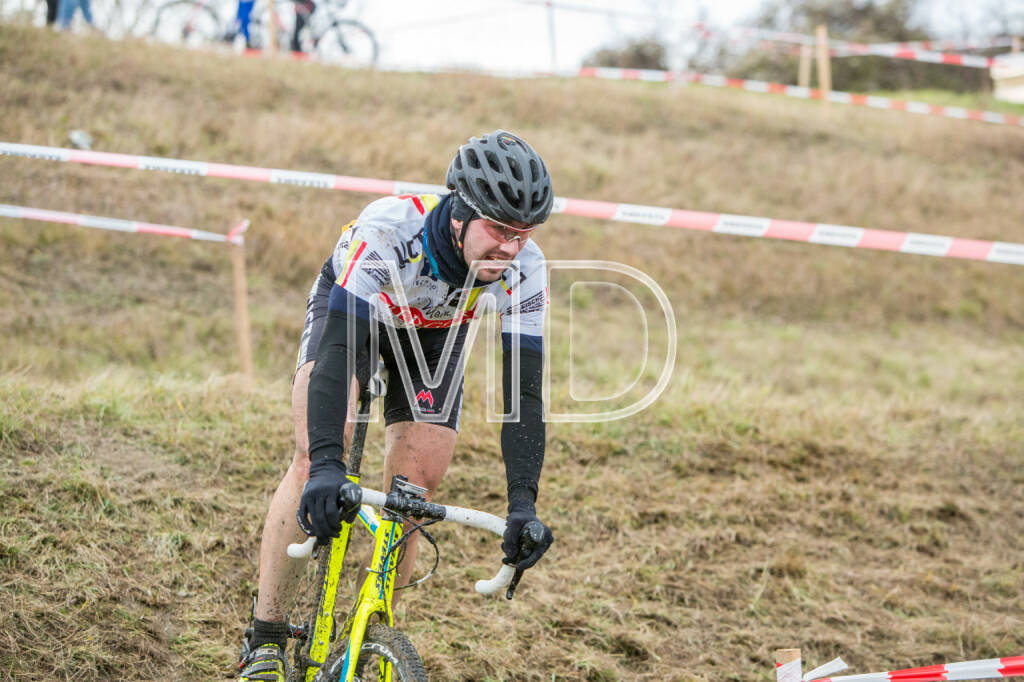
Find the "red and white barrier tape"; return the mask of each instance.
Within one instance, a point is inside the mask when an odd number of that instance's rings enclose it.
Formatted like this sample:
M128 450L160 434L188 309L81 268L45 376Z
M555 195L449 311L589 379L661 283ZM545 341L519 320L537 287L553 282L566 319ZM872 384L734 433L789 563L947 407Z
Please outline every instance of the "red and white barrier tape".
M556 197L553 209L555 213L653 226L664 226L742 236L784 240L856 248L1024 265L1024 244L977 240L910 232L900 232L818 223L808 223L767 218L693 211L660 207ZM144 170L154 170L200 176L237 179L329 189L386 194L429 193L448 192L443 186L437 185L182 160L66 149L0 142L0 154L22 157Z
M1000 63L1000 58L929 51L895 46L850 43L846 45L831 47L846 56L877 56L928 63L954 65L975 68L990 68Z
M125 232L131 232L206 241L229 243L240 245L244 244L243 234L250 224L246 219L234 227L227 235L167 225L117 219L34 208L0 204L0 216L12 218L77 225L85 227Z
M988 68L996 64L1000 59L971 55L963 55L937 52L889 43L865 43L837 40L829 40L829 47L838 50L847 51L852 55L874 55L922 62L955 65L977 68ZM816 45L816 37L811 35L749 27L712 28L699 23L695 28L703 38L708 38L715 33L725 33L752 38L805 45Z
M891 49L929 52L947 50L952 51L1009 47L1014 44L1013 38L1001 37L975 40L951 40L869 43L869 44L838 40L831 40L830 45L838 48L851 47L851 49L867 47L885 50ZM534 5L579 12L612 16L620 16L664 22L672 19L671 13L646 12L607 8L548 0L517 0L523 4ZM815 45L816 38L812 35L750 27L714 28L700 22L692 26L703 38L707 39L717 32L725 32L750 36L761 36L773 41Z
M967 109L962 107L938 105L922 102L895 99L886 97L830 90L827 95L816 89L761 81L727 78L723 76L691 73L683 75L689 82L698 83L706 86L739 89L750 92L777 94L797 98L826 100L833 103L901 111L917 114L964 120L978 121L1001 125L1024 127L1024 117L989 111Z
M992 38L972 40L947 40L874 43L875 46L888 48L909 49L920 49L928 51L953 51L989 49L1010 47L1014 46L1014 39L1007 37L1002 38Z
M247 219L243 219L230 230L225 236L227 241L240 245L244 244L244 233L250 228L250 221Z
M584 67L572 75L582 78L660 82L684 81L709 86L744 90L748 92L776 94L797 98L827 100L835 103L903 111L912 113L1024 127L1024 117L988 111L972 110L960 107L946 106L831 90L826 96L820 90L797 86L762 81L738 79L717 75L693 73L676 73L666 71L596 67Z
M820 90L769 82L730 78L720 75L640 69L628 69L609 67L584 67L576 71L541 72L513 71L509 70L480 72L493 77L506 78L537 78L554 76L565 78L594 78L612 80L630 80L652 82L665 82L684 81L715 87L725 87L753 92L777 94L804 99L826 99L831 102L951 118L1024 127L1024 117L988 111L966 109L961 107L936 105L840 91L830 91L827 97L823 96ZM436 73L466 73L455 69L389 66L380 66L376 70L397 72ZM283 55L299 61L316 61L306 53L291 52ZM247 50L242 53L251 57L266 57L261 50Z
M758 49L779 51L795 56L800 56L802 48L801 46L782 43L776 41L760 40L755 45ZM831 47L827 50L830 56L836 58L845 58L869 55L875 53L867 53L861 49L846 47ZM1010 61L1001 57L996 57L991 65L996 68L1007 65ZM893 46L884 48L885 50L892 51L902 49L909 50L912 48L898 48ZM749 45L749 40L744 43Z
M886 672L819 678L804 678L808 682L815 679L819 682L885 682L889 681L938 682L949 680L976 680L994 678L1004 678L1024 676L1024 655L1004 658L990 659L944 664Z

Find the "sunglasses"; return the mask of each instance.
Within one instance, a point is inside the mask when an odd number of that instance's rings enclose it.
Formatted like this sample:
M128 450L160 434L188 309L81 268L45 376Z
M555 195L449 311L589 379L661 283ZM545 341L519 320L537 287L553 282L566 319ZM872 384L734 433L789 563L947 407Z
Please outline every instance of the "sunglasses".
M506 224L489 217L482 215L480 216L484 221L483 225L485 230L494 239L505 243L517 240L525 241L529 239L536 226L531 226L523 228Z

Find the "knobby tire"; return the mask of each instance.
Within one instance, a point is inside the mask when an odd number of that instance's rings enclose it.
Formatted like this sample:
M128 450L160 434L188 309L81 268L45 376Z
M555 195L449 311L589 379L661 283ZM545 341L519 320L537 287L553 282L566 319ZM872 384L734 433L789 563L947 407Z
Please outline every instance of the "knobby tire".
M369 625L365 634L356 666L356 678L362 682L377 680L378 662L383 658L391 663L392 670L391 679L395 682L429 682L421 659L413 644L404 633L380 623ZM324 680L337 680L343 672L343 665L345 653L343 649L330 654L324 666Z

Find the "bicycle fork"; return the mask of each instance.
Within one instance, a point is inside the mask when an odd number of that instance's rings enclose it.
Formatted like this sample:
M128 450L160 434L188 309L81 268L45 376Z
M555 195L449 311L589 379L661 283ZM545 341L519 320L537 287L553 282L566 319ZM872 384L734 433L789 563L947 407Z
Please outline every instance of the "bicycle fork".
M394 624L392 602L398 566L399 544L403 535L402 521L386 512L379 520L374 513L371 518L362 519L374 533L375 539L374 554L368 572L354 607L340 634L348 637L348 645L344 659L342 679L348 682L353 680L356 666L366 630L373 616L379 615L382 621L391 628ZM390 680L390 666L382 659L380 665L385 667L378 679Z

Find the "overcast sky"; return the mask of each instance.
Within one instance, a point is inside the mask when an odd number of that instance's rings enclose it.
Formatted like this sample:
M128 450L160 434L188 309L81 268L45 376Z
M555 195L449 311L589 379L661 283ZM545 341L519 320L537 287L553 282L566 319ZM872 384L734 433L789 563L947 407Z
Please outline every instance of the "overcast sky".
M447 0L443 3L412 0L362 0L361 17L377 34L382 47L381 61L388 64L424 66L459 66L485 69L492 68L543 70L552 69L548 8L533 0ZM678 33L680 27L698 22L697 2L614 2L610 0L563 0L566 6L596 9L591 11L555 7L553 15L557 69L577 68L585 56L598 47L621 40L626 36L642 36L659 29L664 33ZM761 0L716 0L708 18L719 23L734 24L757 9ZM659 5L666 10L660 21L650 10Z
M540 0L446 0L440 3L421 0L358 0L358 14L377 34L382 47L381 62L392 65L427 67L459 66L481 69L543 70L552 69L549 11ZM556 69L576 69L587 54L602 46L657 31L663 40L681 41L685 29L704 17L709 23L724 26L742 24L755 13L764 0L637 0L628 3L614 0L553 0ZM964 25L975 26L975 32L982 30L980 17L994 6L1024 20L1024 0L923 0L924 19L946 38L960 34ZM660 9L660 17L650 14Z

